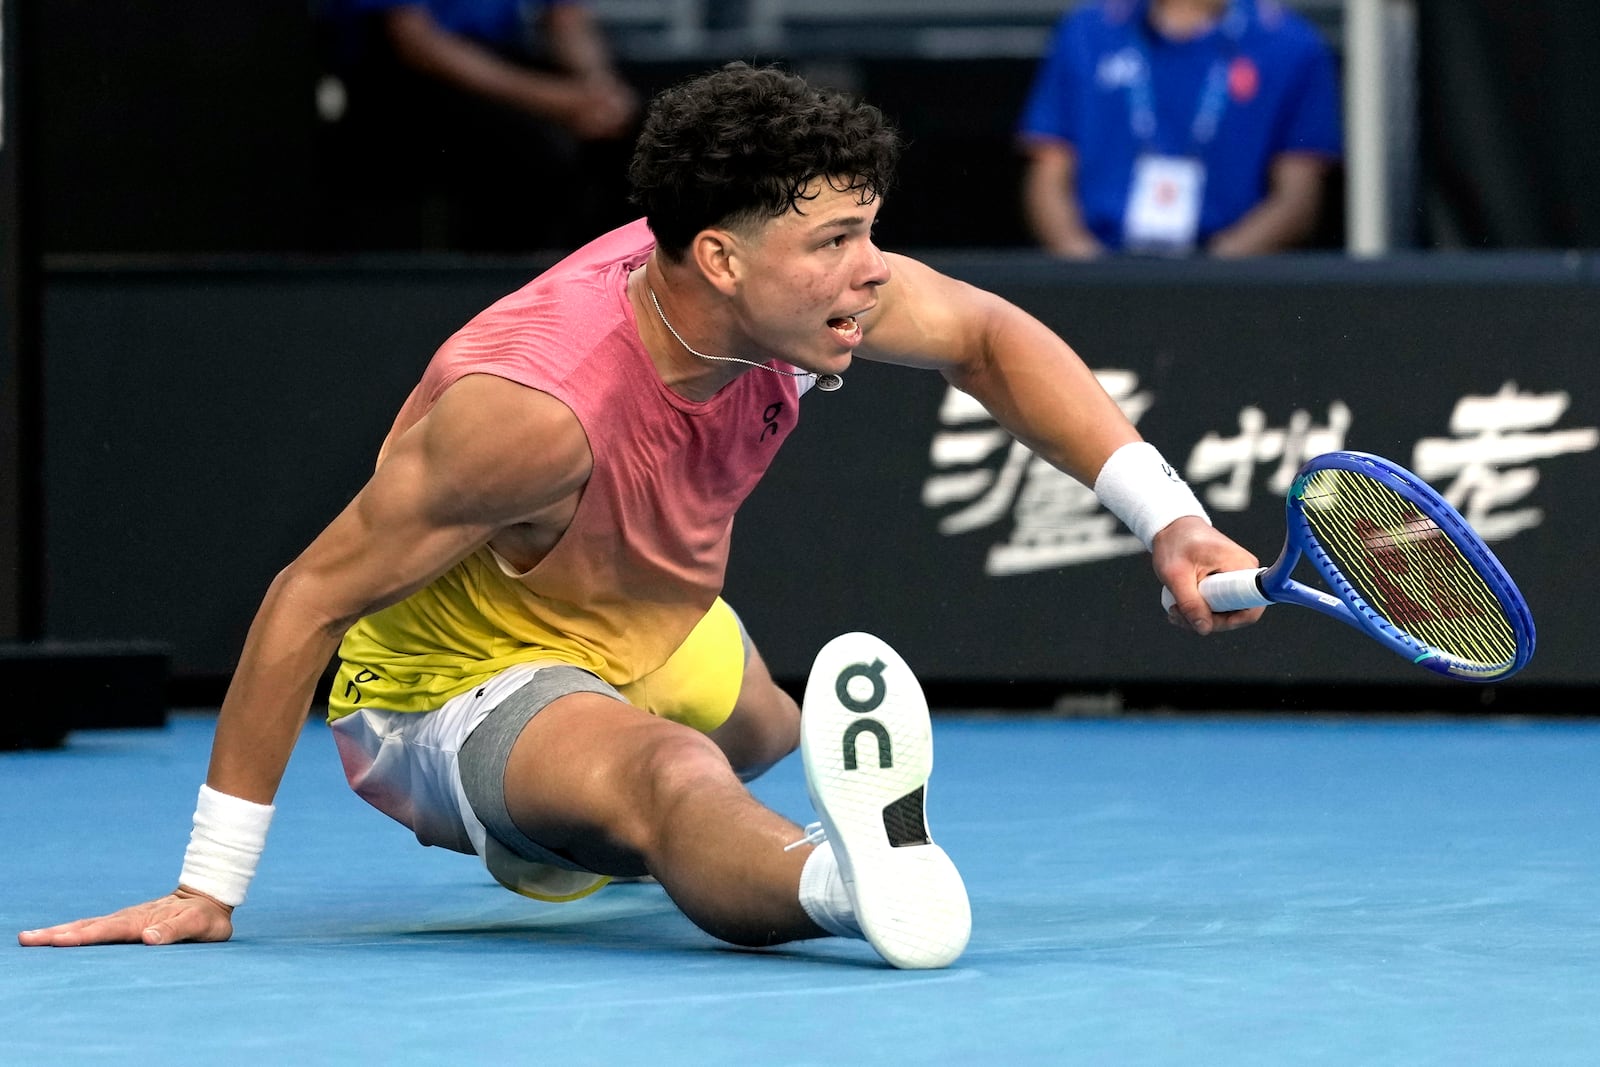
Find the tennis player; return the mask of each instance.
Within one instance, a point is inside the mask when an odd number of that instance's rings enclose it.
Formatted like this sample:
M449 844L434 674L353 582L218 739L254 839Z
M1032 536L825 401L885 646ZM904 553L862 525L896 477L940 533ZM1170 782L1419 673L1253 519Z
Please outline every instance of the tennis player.
M332 731L354 790L430 844L476 854L506 887L543 900L573 900L617 877L653 876L694 923L724 941L758 947L831 934L862 938L895 967L944 967L963 951L971 919L962 878L928 833L922 803L931 755L928 711L913 673L889 646L865 634L845 634L820 652L801 709L775 682L721 591L733 516L798 420L801 395L838 387L856 356L938 370L1049 462L1086 483L1151 549L1157 576L1177 596L1172 621L1202 634L1252 622L1261 609L1214 615L1197 592L1198 578L1258 561L1209 525L1195 496L1140 436L1066 343L1011 303L875 246L872 228L899 154L899 139L879 111L780 71L735 64L668 90L653 102L629 173L646 218L604 235L481 313L441 347L394 423L369 483L267 590L225 699L177 890L147 904L19 935L23 945L225 940L257 866L281 777L329 659L342 662L328 698ZM808 832L760 804L743 784L800 746L820 826Z

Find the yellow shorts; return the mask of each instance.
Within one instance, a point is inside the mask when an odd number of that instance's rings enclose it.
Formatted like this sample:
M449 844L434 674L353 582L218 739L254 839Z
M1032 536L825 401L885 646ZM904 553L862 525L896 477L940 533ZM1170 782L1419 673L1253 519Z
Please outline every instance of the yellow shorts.
M721 725L731 714L741 688L750 645L740 621L729 605L719 597L685 640L659 669L619 688L619 692L634 706L706 733Z

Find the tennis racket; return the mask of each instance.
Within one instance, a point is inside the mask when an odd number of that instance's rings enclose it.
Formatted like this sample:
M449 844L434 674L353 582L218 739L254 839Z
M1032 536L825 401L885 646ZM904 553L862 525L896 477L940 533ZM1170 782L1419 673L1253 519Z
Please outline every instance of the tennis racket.
M1523 597L1493 553L1454 508L1416 475L1378 456L1340 450L1317 456L1303 465L1287 493L1287 532L1281 556L1270 567L1219 573L1202 579L1198 589L1216 612L1283 603L1310 607L1359 629L1403 657L1440 674L1478 682L1502 680L1524 667L1535 649L1535 626ZM1290 576L1303 557L1312 563L1331 593L1300 583ZM1163 606L1172 607L1171 591L1163 590Z

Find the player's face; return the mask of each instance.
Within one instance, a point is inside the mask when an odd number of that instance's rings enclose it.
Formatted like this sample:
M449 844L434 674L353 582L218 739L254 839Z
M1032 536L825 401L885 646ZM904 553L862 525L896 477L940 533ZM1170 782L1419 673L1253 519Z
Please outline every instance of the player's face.
M871 237L881 198L863 205L859 191L840 191L820 179L810 188L816 199L800 201L801 208L770 220L741 242L742 268L736 304L741 334L762 360L776 358L817 373L843 372L863 337L878 299L878 288L890 279L889 265Z

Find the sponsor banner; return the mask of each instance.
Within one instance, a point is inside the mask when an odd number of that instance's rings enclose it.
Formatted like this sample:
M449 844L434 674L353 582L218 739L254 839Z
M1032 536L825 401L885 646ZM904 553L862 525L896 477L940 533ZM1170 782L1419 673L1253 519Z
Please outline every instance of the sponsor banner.
M1116 262L1074 266L996 255L936 261L936 266L1015 300L1069 339L1138 426L1194 486L1216 522L1266 561L1279 552L1287 480L1305 456L1335 447L1375 452L1414 469L1447 496L1484 534L1527 596L1540 630L1533 663L1511 683L1600 684L1587 618L1600 590L1590 559L1598 511L1600 280L1580 257L1427 257L1401 264L1291 258L1253 264ZM384 433L434 347L478 309L522 283L533 268L133 270L91 265L46 276L46 633L59 641L148 639L172 648L175 679L226 675L270 578L312 539L365 480ZM1038 461L935 373L857 362L839 392L807 394L800 424L736 523L727 594L779 678L802 679L828 639L857 628L882 635L929 681L1082 685L1328 681L1433 684L1433 678L1320 614L1281 606L1247 632L1196 639L1167 625L1147 558L1085 489Z
M1593 487L1600 465L1600 381L1593 369L1594 296L1578 289L1337 284L1305 290L1274 285L1112 284L1042 288L974 276L1047 320L1074 344L1124 411L1194 487L1217 525L1269 563L1282 545L1284 496L1298 467L1312 455L1342 448L1378 453L1410 468L1440 491L1488 541L1531 602L1541 638L1533 663L1517 680L1569 683L1600 679L1579 620L1600 586L1586 566L1588 534L1600 511ZM922 676L940 681L1143 682L1431 681L1366 638L1313 613L1279 606L1252 630L1200 640L1170 628L1158 606L1159 590L1142 547L1083 487L1011 438L975 401L928 373L857 363L838 394L806 396L801 427L739 523L729 593L779 676L802 675L811 651L835 631L873 629L902 648Z

